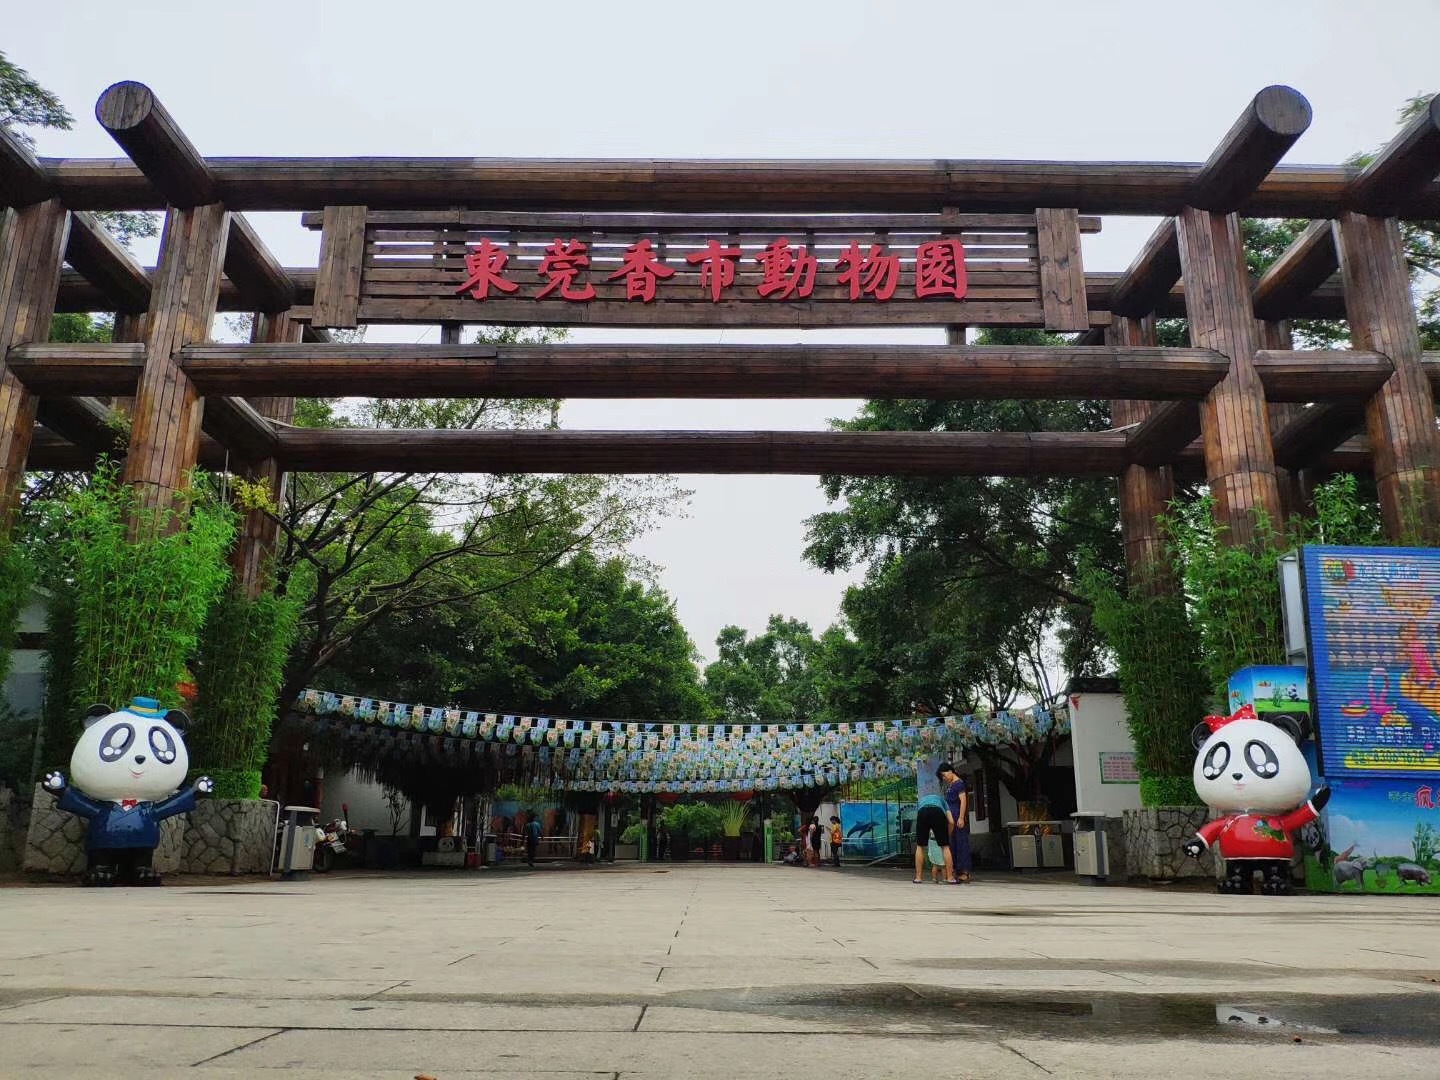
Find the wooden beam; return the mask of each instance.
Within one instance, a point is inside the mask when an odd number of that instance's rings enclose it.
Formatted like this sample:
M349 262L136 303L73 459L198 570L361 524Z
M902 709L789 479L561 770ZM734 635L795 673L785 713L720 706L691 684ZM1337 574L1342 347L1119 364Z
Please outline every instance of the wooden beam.
M1150 410L1147 416L1136 426L1128 429L1127 438L1128 461L1132 464L1147 466L1158 466L1168 464L1201 433L1200 407L1194 402L1173 401L1164 403Z
M171 206L184 209L219 201L216 185L207 164L149 88L140 83L127 81L114 84L104 91L97 102L95 113L97 119Z
M1115 314L1135 318L1143 318L1153 313L1181 276L1180 258L1174 219L1168 218L1159 224L1136 258L1112 288L1106 306Z
M1023 212L1046 206L1069 206L1087 214L1169 215L1185 206L1203 165L1112 162L1008 162L953 160L595 160L462 158L212 158L205 161L227 206L235 210L312 210L330 204L366 205L372 209L463 207L482 209L725 212L937 212L948 206L963 212ZM161 209L167 198L129 161L45 158L40 161L55 191L74 209ZM1341 212L1353 170L1340 166L1282 166L1272 171L1238 209L1249 216L1327 218ZM1440 218L1440 186L1431 183L1406 201L1398 213L1411 218Z
M556 473L723 473L1024 476L1029 475L1114 475L1127 463L1124 433L1026 433L717 431L550 431L304 429L279 430L280 460L289 471L357 471Z
M229 280L248 302L247 310L269 313L284 311L297 303L297 289L287 270L275 259L248 221L241 214L231 214L224 270Z
M129 314L141 314L148 309L151 289L149 273L111 235L101 222L88 212L75 212L73 216L65 256L66 262L102 294L106 301L104 309Z
M1288 469L1299 470L1315 465L1317 460L1338 447L1364 426L1364 404L1363 400L1312 405L1291 418L1274 436L1274 453L1277 466Z
M1254 356L1254 366L1264 387L1266 400L1273 402L1308 402L1355 397L1367 399L1383 386L1395 369L1389 358L1377 353L1354 350L1258 350Z
M275 457L278 447L274 426L249 403L236 397L210 397L206 399L202 427L232 454L232 465L252 463Z
M98 455L85 447L76 445L62 436L43 427L36 427L29 446L24 467L26 472L45 471L80 471L92 468Z
M1076 398L1113 395L1134 398L1201 398L1225 372L1225 361L1204 350L1100 347L784 345L552 345L540 346L361 344L349 345L196 345L182 350L182 368L205 394L275 395L466 396L767 398L771 397Z
M112 410L95 397L42 397L37 412L37 419L47 430L65 439L93 457L124 448L124 439L122 432L111 424Z
M1301 234L1262 275L1252 294L1252 304L1257 318L1271 321L1296 317L1296 312L1303 307L1304 301L1334 275L1340 265L1330 221L1315 221ZM1343 291L1340 300L1343 306Z
M52 343L21 345L10 350L5 359L7 365L33 394L45 397L79 394L125 396L133 395L144 365L144 346L140 343L108 343Z
M0 124L0 205L21 208L49 198L52 193L52 186L44 167L17 134Z
M1350 184L1347 195L1349 205L1360 212L1385 217L1398 214L1416 192L1427 188L1440 170L1440 95L1436 95Z
M1312 118L1310 105L1303 95L1288 86L1272 85L1260 91L1236 121L1194 180L1188 199L1189 205L1222 213L1235 211L1248 200L1298 138L1307 130Z
M1038 261L1045 328L1053 332L1085 332L1090 328L1081 251L1081 233L1076 210L1061 208L1038 208L1036 212Z

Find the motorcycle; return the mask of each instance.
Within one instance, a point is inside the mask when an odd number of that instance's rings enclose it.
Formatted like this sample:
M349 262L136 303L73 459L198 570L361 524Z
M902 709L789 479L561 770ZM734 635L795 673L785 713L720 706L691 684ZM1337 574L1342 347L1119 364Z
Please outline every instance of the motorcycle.
M336 858L347 850L346 843L349 833L347 820L348 816L348 805L342 805L343 817L315 827L316 839L313 860L313 869L319 873L329 872L335 864Z

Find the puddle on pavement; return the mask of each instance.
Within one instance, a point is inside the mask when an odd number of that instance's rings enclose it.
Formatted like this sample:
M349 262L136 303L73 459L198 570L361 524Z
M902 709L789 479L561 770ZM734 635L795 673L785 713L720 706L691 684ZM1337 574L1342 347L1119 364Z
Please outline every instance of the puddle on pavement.
M1022 994L957 990L927 986L880 985L870 986L688 991L670 995L665 1005L790 1019L800 1028L812 1022L861 1028L918 1027L938 1033L984 1033L999 1036L1033 1035L1063 1038L1301 1038L1318 1041L1377 1041L1440 1045L1436 995L1428 994L1360 998L1278 995L1260 1000L1217 1001L1214 997L1128 994Z

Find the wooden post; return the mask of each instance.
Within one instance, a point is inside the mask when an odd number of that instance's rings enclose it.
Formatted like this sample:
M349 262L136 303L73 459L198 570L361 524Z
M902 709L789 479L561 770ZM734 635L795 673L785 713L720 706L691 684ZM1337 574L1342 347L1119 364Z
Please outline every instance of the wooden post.
M1176 219L1191 344L1217 351L1231 360L1229 374L1213 388L1202 404L1201 420L1207 479L1215 501L1215 514L1233 544L1249 544L1256 536L1257 515L1265 515L1273 529L1281 528L1283 520L1264 390L1253 362L1258 338L1244 265L1239 216L1186 207Z
M1119 476L1120 520L1130 581L1152 591L1174 588L1175 579L1165 547L1160 521L1175 493L1173 470L1170 466L1150 466L1132 463ZM1154 346L1156 341L1154 316L1143 318L1116 316L1106 331L1108 344ZM1142 423L1156 408L1156 402L1117 400L1111 403L1113 428Z
M47 199L22 208L6 208L0 218L0 538L8 536L19 499L21 478L32 439L37 401L4 364L4 354L11 346L48 340L69 228L69 216L58 199Z
M1310 489L1314 480L1309 470L1293 470L1276 467L1276 476L1281 506L1285 521L1298 517L1310 516ZM1293 350L1293 340L1288 321L1260 320L1256 322L1260 348L1268 350ZM1267 404L1267 414L1272 433L1280 430L1303 409L1300 404L1288 402Z
M145 335L145 365L137 390L134 418L124 480L138 488L142 506L170 507L174 492L184 487L198 456L203 401L180 366L178 352L186 344L208 341L216 306L230 217L221 203L211 203L187 209L169 209L152 294Z
M1366 405L1365 416L1385 530L1391 539L1432 544L1440 540L1440 436L1437 432L1433 391L1424 372L1407 267L1397 220L1346 212L1336 221L1335 230L1353 347L1387 355L1395 372Z
M269 587L268 565L275 551L279 527L273 517L262 510L250 510L245 513L231 559L236 581L247 598L255 599ZM259 344L297 343L300 339L303 327L286 313L268 315L256 314L252 330L252 342ZM258 463L251 471L250 480L267 483L271 500L278 509L284 502L286 475L277 459L269 458ZM251 405L265 418L289 424L294 419L294 397L262 397L249 399Z

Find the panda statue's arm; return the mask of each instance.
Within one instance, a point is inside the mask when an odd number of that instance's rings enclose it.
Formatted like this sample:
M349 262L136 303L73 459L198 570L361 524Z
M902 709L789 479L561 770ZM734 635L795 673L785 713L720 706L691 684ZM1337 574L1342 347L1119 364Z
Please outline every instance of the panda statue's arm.
M102 812L103 806L68 784L63 774L58 771L52 771L45 776L42 782L43 787L57 797L57 805L59 809L87 819L95 817Z
M198 795L210 793L213 789L213 781L207 776L201 776L192 787L182 790L152 805L151 816L157 820L189 812L196 808Z
M1196 832L1196 837L1182 845L1182 851L1191 858L1199 858L1201 854L1210 847L1228 822L1228 818L1221 818L1206 823Z
M1317 819L1319 815L1319 811L1327 805L1331 793L1328 785L1322 784L1308 800L1305 804L1281 818L1280 823L1283 830L1290 831L1294 830Z

